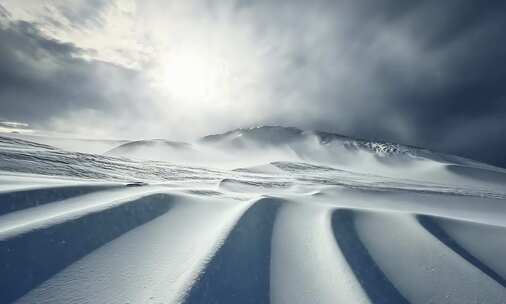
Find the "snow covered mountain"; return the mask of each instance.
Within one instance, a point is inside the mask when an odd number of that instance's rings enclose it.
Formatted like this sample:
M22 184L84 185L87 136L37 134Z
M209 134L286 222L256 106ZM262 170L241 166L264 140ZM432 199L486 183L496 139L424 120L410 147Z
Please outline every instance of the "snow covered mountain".
M399 157L404 156L412 158L425 158L434 160L483 166L482 164L456 156L446 155L421 148L386 142L371 141L367 140L348 137L343 135L319 131L305 131L292 127L270 126L260 126L255 128L239 129L228 132L222 134L210 135L204 137L199 141L205 144L230 148L241 148L250 149L254 147L258 148L287 146L301 154L306 154L310 157L309 153L303 153L307 150L314 152L316 146L320 146L333 152L341 152L341 154L336 153L335 159L342 157L343 151L334 151L331 149L342 148L348 151L353 152L366 151L374 154L378 157Z
M279 161L312 163L365 174L378 174L384 176L459 184L470 184L481 183L485 186L491 183L502 185L506 182L504 175L506 170L460 157L438 153L426 149L385 142L377 142L357 139L321 131L305 131L292 127L262 126L257 128L239 129L220 134L206 136L193 143L170 142L163 140L145 140L126 143L108 151L104 155L143 160L155 160L183 164L200 165L232 169L243 167L253 167Z
M261 127L208 136L191 143L150 140L121 143L101 155L64 150L29 138L0 136L0 303L369 303L506 303L506 291L506 173L504 169L461 158L396 144L365 141L328 133L278 127Z
M188 153L190 153L192 149L191 145L187 143L171 141L160 139L154 139L152 140L142 140L129 142L125 143L105 152L105 155L147 160L169 160L174 162L182 157L184 159L188 159Z

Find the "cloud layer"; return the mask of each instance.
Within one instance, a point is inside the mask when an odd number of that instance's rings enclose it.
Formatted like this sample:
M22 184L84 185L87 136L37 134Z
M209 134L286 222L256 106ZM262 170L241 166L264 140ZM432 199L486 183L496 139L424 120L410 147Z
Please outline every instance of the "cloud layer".
M293 1L118 1L6 1L1 11L0 48L0 119L26 122L38 127L83 133L91 136L188 138L228 129L259 124L277 124L333 131L359 137L390 140L462 155L505 166L506 160L502 152L506 145L506 93L506 42L502 37L506 22L506 4L469 1L395 1L391 0Z

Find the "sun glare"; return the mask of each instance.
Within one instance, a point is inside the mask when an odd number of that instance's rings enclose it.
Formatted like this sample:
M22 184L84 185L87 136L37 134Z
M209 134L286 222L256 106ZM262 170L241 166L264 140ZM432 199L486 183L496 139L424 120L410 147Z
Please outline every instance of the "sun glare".
M179 101L187 103L222 102L227 96L229 77L229 69L226 61L216 56L212 56L205 51L193 50L181 50L177 52L170 53L162 61L161 70L157 77L158 78L157 85L166 93Z

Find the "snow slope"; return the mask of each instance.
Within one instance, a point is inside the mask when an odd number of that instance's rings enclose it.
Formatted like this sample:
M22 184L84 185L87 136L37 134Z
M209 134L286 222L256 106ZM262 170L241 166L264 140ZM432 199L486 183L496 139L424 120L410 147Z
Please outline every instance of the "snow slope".
M193 143L183 144L165 141L141 141L120 144L103 155L67 151L21 138L0 137L0 303L506 303L506 174L503 169L422 149L387 143L374 143L321 132L308 132L293 128L264 127L252 129L242 129L203 138Z
M73 138L66 134L55 134L48 132L37 131L30 133L0 132L0 136L15 138L48 145L65 150L70 151L88 153L101 154L119 145L130 143L126 140L94 139Z

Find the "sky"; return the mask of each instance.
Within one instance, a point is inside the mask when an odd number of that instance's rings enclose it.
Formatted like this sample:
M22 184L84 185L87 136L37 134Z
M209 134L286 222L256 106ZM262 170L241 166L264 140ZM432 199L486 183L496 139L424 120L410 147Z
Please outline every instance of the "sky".
M186 140L235 128L262 125L279 125L334 132L356 137L414 145L468 157L506 167L506 38L506 1L438 0L416 1L375 0L293 1L265 0L176 0L0 0L0 128L20 126L27 128L62 132L82 137L135 139L144 138L165 138L173 140Z

